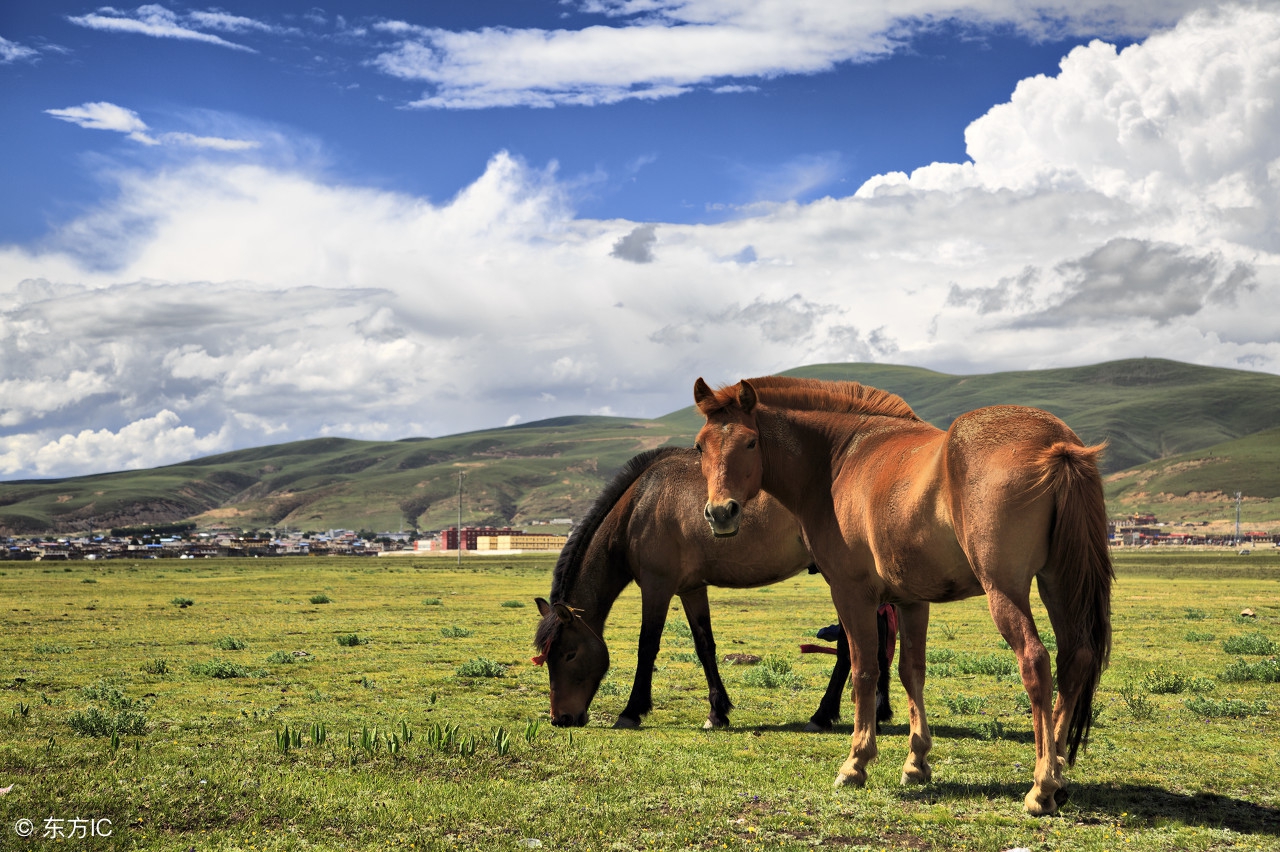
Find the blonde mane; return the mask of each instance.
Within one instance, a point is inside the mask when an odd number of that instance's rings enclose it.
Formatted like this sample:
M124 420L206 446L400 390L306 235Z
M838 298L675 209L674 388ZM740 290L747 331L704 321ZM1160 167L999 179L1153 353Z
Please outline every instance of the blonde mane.
M756 390L759 402L778 408L887 416L919 421L918 417L906 401L897 395L853 381L835 381L779 376L765 376L746 380ZM714 393L716 401L722 408L737 403L737 384L717 389Z

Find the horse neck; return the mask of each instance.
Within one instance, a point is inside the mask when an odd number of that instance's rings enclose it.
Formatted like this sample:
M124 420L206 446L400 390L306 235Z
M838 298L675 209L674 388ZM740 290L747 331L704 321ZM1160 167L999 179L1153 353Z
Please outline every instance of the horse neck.
M770 408L761 404L756 410L756 423L762 437L763 467L762 487L794 514L801 517L808 502L829 496L834 474L857 429L843 418L823 417L820 412L798 411Z
M602 635L605 621L615 601L633 578L622 560L613 558L603 543L613 537L607 523L596 534L578 566L574 581L565 595L564 602L576 609L582 610L581 616L588 625Z

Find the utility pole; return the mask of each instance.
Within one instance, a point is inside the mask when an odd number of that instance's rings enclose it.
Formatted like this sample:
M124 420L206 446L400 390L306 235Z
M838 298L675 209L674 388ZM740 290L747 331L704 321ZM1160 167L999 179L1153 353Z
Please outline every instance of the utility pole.
M458 553L457 560L458 567L460 568L462 563L463 535L462 532L462 507L463 485L466 473L460 470L458 484L458 507L457 540Z
M1236 546L1240 545L1241 537L1241 512L1242 492L1237 491L1235 495L1236 499L1235 539Z

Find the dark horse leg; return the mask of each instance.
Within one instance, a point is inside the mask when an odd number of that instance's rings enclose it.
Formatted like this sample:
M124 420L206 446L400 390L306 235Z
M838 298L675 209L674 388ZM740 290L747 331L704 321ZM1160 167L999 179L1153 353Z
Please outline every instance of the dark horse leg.
M641 717L652 709L652 677L671 596L667 594L646 594L642 587L642 622L639 640L637 664L632 690L627 703L615 723L614 728L639 728Z
M837 640L836 661L827 688L818 708L811 717L804 730L811 732L828 731L832 730L835 720L840 719L840 709L844 689L850 674L850 658L847 638L842 627Z
M891 719L893 714L889 699L890 674L892 653L890 643L896 643L895 630L891 630L890 620L886 614L878 611L877 618L879 675L877 683L876 702L876 713L877 733L881 722Z
M718 670L716 647L711 626L709 603L706 588L702 587L680 595L691 630L696 652L704 670L707 681L709 693L710 712L704 729L729 727L728 715L733 706L728 696Z
M847 636L841 627L837 640L836 655L837 659L827 688L818 708L804 729L810 732L831 731L835 721L840 718L840 708L845 686L850 674L850 657ZM889 700L890 666L887 651L889 642L894 639L889 632L889 624L886 616L878 613L877 620L879 673L877 682L876 705L877 733L879 729L879 723L892 718L893 714Z

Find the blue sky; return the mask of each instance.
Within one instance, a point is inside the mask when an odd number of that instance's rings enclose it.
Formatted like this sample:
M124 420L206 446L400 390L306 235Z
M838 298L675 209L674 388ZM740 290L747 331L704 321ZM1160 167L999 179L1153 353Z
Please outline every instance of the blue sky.
M51 476L158 464L227 449L326 434L379 439L441 434L570 413L656 416L686 404L694 377L724 382L817 361L888 361L959 373L1058 366L1145 355L1280 372L1280 344L1266 307L1275 303L1280 168L1280 13L1274 5L913 0L888 10L811 0L527 0L523 2L95 6L21 1L0 9L0 184L0 477Z
M5 10L4 38L42 51L38 61L5 66L6 154L1 166L11 202L2 212L0 238L26 242L40 237L113 189L95 178L107 158L154 168L160 154L122 136L109 140L50 119L48 109L94 102L110 102L135 112L148 126L203 135L280 133L291 142L288 151L270 147L256 156L281 165L301 155L330 179L447 200L477 178L492 155L504 149L537 167L556 162L562 179L575 184L574 209L581 216L685 223L723 221L741 204L847 195L875 174L964 159L964 126L1007 97L1022 78L1056 72L1060 58L1087 37L1032 39L1007 24L987 28L952 20L906 36L891 54L835 64L819 73L713 78L680 96L586 106L443 109L412 107L427 87L389 74L371 64L397 43L391 34L366 31L390 20L463 31L492 27L583 28L617 23L613 18L550 2L436 4L368 3L291 12L285 3L262 15L262 3L224 9L283 31L198 27L187 7L167 6L180 26L256 52L201 41L101 28L106 21L147 18L135 10L94 16L96 7L32 3ZM716 88L737 85L746 91L716 94Z

